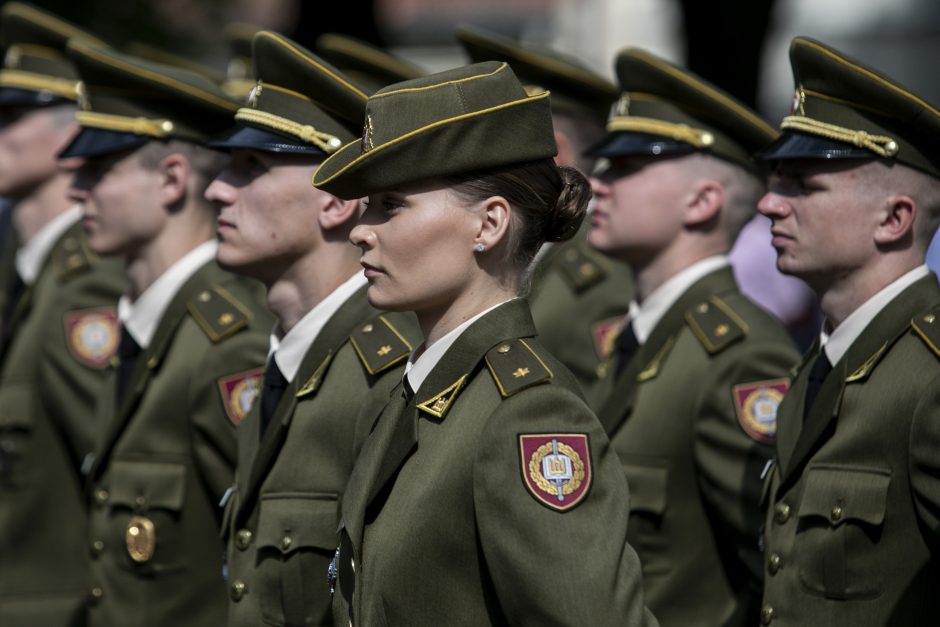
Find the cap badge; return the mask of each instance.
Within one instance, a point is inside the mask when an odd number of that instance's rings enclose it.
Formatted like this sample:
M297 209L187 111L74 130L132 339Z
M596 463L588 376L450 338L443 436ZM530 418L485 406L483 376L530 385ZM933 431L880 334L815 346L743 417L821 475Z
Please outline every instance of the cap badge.
M21 50L19 46L14 45L9 47L5 56L3 64L6 69L14 69L18 67L21 59Z
M258 80L254 86L250 91L247 100L248 105L253 108L257 108L258 100L260 97L263 90L262 81Z
M562 512L570 510L584 500L588 493L591 481L589 441L587 434L572 434L528 434L519 436L520 460L524 483L531 495L540 503L551 509Z
M797 114L803 116L805 115L804 107L805 99L805 95L802 86L795 91L791 105L790 112L792 116Z
M365 123L363 128L361 149L362 153L366 153L374 148L373 139L374 129L371 115L367 114Z
M630 98L628 93L623 93L618 100L614 105L614 115L619 116L625 116L629 115Z

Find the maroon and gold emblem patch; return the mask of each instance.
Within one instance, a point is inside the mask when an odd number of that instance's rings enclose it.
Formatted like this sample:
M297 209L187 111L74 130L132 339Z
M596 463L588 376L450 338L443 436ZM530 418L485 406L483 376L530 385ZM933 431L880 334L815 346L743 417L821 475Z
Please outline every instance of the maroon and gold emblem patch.
M218 385L226 412L229 418L236 426L242 422L260 394L264 368L260 367L225 377L218 380Z
M64 322L67 344L70 352L79 362L96 369L104 368L115 353L119 344L119 324L116 308L110 307L67 312L64 317Z
M602 360L607 359L611 354L614 348L619 329L624 321L624 317L620 316L613 318L606 319L594 323L591 328L592 335L597 356Z
M519 436L521 469L525 486L538 502L552 509L563 512L570 510L584 500L588 493L592 478L591 473L589 442L587 434L528 434Z
M737 385L733 387L732 392L740 425L749 436L758 441L769 443L775 442L777 410L789 387L789 379L783 378Z

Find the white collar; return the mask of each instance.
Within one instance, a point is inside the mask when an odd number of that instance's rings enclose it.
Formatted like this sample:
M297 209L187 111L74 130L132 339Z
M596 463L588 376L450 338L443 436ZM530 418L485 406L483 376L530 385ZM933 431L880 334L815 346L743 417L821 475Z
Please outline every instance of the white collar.
M513 299L509 299L483 311L470 318L426 348L421 355L415 358L415 353L421 348L420 346L412 352L406 365L403 380L406 378L412 390L416 392L447 351L465 330L480 318L496 308Z
M928 275L930 271L926 265L921 265L903 275L877 293L855 310L835 329L831 333L827 333L825 321L820 334L820 344L824 349L831 364L836 364L845 354L851 346L877 314L905 289L920 279Z
M365 275L360 271L344 282L302 317L290 331L282 337L278 336L279 325L276 325L270 336L270 344L269 357L273 354L278 368L288 382L293 381L307 352L325 326L341 307L345 303L367 282Z
M669 309L690 287L704 276L729 265L728 257L724 255L715 255L701 260L684 269L670 278L651 293L641 305L631 301L628 315L639 343L644 344L656 326Z
M20 247L16 253L15 263L18 274L26 285L32 285L36 280L47 257L56 243L65 232L81 219L81 209L79 205L74 205L51 220L46 224L27 242Z
M126 294L121 296L118 303L118 315L120 322L142 349L146 349L150 344L165 310L182 286L203 266L214 259L218 245L217 240L213 239L200 244L177 261L161 275L132 303Z

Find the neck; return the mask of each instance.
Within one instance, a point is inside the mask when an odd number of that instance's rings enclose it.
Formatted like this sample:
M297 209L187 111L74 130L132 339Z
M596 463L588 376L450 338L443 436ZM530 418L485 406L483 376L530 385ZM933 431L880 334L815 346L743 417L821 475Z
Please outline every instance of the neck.
M19 242L24 243L29 241L45 226L72 206L72 202L67 198L67 190L70 183L70 174L57 174L35 189L32 193L16 202L14 206L12 220Z
M641 304L652 293L670 279L689 267L702 260L713 256L727 253L727 249L717 245L693 247L681 238L675 242L650 260L642 262L630 261L634 274L636 288L636 301Z
M467 288L452 301L443 306L415 312L425 339L425 345L431 345L464 322L482 312L516 296L516 292L501 285L488 275Z
M804 278L819 295L820 308L832 329L834 329L873 296L908 272L922 264L917 260L909 260L901 265L884 263L860 272L846 272L836 278L825 281L820 279Z
M214 237L214 226L207 220L185 219L184 213L171 218L159 235L128 255L126 273L129 280L129 295L134 301L173 265L194 249Z
M267 282L267 305L277 318L281 330L286 334L308 313L354 275L362 269L358 263L359 251L345 241L341 247L328 244L323 244L316 250L295 262L275 279Z

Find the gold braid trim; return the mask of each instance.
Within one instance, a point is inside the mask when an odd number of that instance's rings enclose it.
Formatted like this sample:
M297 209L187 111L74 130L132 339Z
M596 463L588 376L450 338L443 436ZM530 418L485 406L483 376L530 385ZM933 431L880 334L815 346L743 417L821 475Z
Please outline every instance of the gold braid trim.
M171 134L174 129L173 121L162 119L151 119L140 117L134 118L125 116L86 111L76 113L76 118L80 126L149 136L157 138L163 138Z
M57 78L16 70L2 70L0 74L0 86L24 89L34 91L45 91L74 101L78 99L79 91L79 82L61 78Z
M785 116L781 124L781 130L790 130L803 132L851 144L868 150L884 158L892 158L898 153L899 147L896 141L892 137L871 134L861 130L854 130L823 122L805 116L795 115Z
M297 137L306 142L312 144L327 154L332 154L342 146L342 141L335 136L316 130L312 125L305 125L271 113L259 110L247 108L240 108L234 118L239 121L260 124Z
M714 135L709 131L693 128L687 125L672 123L657 119L635 116L613 116L608 121L607 130L611 132L622 131L647 133L658 135L685 142L697 148L707 147L713 144L715 140Z

